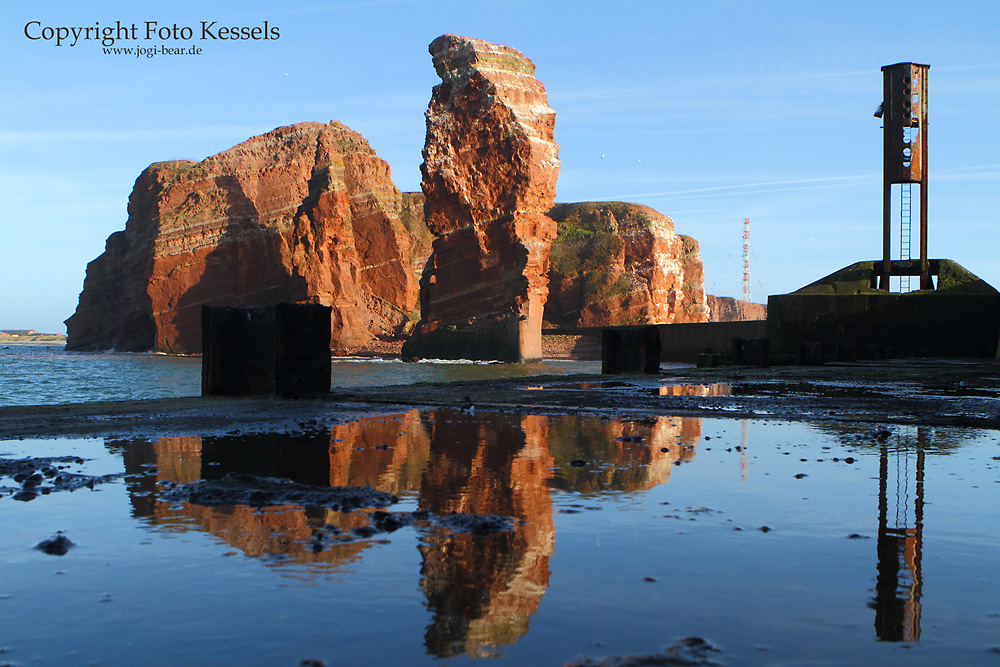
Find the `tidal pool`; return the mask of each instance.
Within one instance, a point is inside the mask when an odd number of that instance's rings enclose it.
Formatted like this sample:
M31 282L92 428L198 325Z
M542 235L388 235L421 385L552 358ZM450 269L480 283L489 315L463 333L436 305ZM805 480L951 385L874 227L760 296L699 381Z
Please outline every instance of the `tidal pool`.
M1000 664L1000 432L968 429L662 417L634 422L604 417L495 414L414 410L289 434L132 440L32 440L0 442L0 664L261 664L450 664L488 658L517 664L550 665L658 654L688 637L702 638L715 648L698 656L724 664ZM277 478L312 487L368 486L399 498L391 507L340 511L319 505L273 504L262 495L249 504L202 504L177 500L167 492L201 480L208 484ZM469 530L449 517L509 516L507 529ZM49 554L35 546L60 534L73 543L64 556ZM21 463L39 470L32 485ZM56 489L60 477L77 490Z

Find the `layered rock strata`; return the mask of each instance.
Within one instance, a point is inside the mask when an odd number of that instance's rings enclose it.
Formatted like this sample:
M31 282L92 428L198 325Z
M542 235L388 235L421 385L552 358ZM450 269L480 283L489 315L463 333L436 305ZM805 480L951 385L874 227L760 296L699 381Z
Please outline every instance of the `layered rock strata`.
M417 285L413 275L409 233L400 220L405 200L391 182L389 166L376 156L363 137L333 120L328 124L304 123L275 129L200 162L175 161L152 164L139 176L129 199L126 229L109 237L104 254L90 263L76 313L67 320L68 349L158 350L177 354L200 351L200 305L254 306L283 302L310 302L333 306L331 344L335 351L349 352L376 338L396 338L406 333L416 305Z
M559 164L553 133L555 114L547 103L543 85L533 77L534 64L514 48L446 34L431 43L429 50L442 83L434 88L426 117L427 132L421 170L427 228L436 235L430 260L420 282L421 320L402 351L406 357L468 358L513 361L540 358L542 313L548 290L549 247L557 228L546 213L553 203Z
M732 297L727 297L708 295L707 297L710 314L710 321L719 322L755 320L767 320L767 305L740 300Z
M576 327L703 322L709 319L703 280L703 268L697 241L674 232L672 220L649 207L623 202L556 204L548 214L558 222L558 236L552 244L548 302L545 307L545 321L555 327Z

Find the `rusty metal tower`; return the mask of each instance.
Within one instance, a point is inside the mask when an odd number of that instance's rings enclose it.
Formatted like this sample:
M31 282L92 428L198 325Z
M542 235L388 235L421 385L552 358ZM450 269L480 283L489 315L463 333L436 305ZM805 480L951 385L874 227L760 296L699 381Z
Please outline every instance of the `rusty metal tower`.
M883 218L883 257L878 280L879 289L889 291L891 276L901 276L901 291L909 291L909 276L920 276L920 289L933 289L927 250L927 72L930 66L906 62L882 67L884 97L875 115L883 119L884 141ZM899 259L895 261L891 257L892 191L894 184L899 186L899 216L900 236ZM919 184L919 258L915 263L911 254L912 184Z

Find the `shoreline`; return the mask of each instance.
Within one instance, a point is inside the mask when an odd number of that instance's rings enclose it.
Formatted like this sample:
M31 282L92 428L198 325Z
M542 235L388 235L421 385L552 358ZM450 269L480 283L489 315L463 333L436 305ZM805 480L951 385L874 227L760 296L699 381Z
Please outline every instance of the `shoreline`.
M591 337L575 334L543 334L543 360L599 361L601 357L601 342ZM352 351L346 351L342 354L331 352L331 359L347 358L402 359L401 351L404 341L381 341ZM39 334L43 339L20 337L16 340L0 339L0 349L8 345L30 345L65 346L67 342L65 335ZM184 357L201 356L200 353L192 354L176 354L149 351L131 352L126 354L145 354ZM114 350L72 350L76 352L108 353L119 353ZM53 339L53 335L60 338Z
M467 409L467 396L478 411L526 414L581 414L637 420L661 415L816 422L839 421L934 425L1000 429L1000 366L994 361L907 360L801 367L750 368L746 367L670 368L654 376L590 374L517 378L334 389L331 393L291 398L267 396L219 396L45 405L0 407L0 439L188 435L302 431L307 426L329 426L365 416L413 410Z

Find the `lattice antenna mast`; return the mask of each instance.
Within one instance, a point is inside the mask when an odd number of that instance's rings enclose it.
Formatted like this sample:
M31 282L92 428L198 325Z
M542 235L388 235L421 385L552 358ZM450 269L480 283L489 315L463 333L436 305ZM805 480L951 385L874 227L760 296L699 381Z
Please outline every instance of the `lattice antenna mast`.
M742 301L749 302L751 298L751 290L749 260L750 238L751 231L749 218L744 218L743 247L743 268L742 291Z

